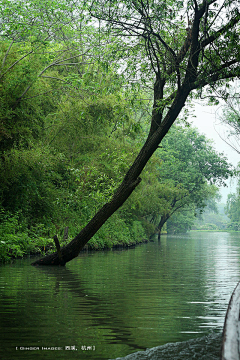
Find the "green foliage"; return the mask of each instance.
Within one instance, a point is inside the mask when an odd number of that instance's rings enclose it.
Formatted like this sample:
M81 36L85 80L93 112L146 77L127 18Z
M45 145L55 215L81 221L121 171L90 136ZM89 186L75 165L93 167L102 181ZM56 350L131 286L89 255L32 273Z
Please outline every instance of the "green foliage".
M2 156L1 165L2 170L0 175L1 183L1 205L7 210L14 212L21 210L24 217L30 225L37 221L41 221L45 218L51 218L55 210L54 201L59 191L58 186L67 171L62 154L51 154L48 148L43 147L28 149L13 149Z
M26 235L20 231L18 220L18 216L16 215L12 217L4 213L3 209L1 212L0 235L1 239L0 244L0 256L1 256L0 260L3 261L10 259L10 256L16 257L21 256L23 255L23 251L21 245Z
M228 196L227 203L225 209L226 212L230 220L230 224L229 222L228 227L231 230L238 231L240 228L240 201L239 186L238 184L237 192L234 194L229 194Z
M28 44L19 43L11 46L12 52L7 57L5 63L4 60L11 42L8 41L0 43L0 61L4 64L3 73L0 77L0 116L1 120L0 129L0 135L1 143L0 150L5 151L11 149L14 145L25 146L34 141L42 136L45 117L50 109L54 110L55 106L51 98L47 95L43 96L40 94L53 91L52 86L45 81L40 79L36 79L36 75L40 70L44 63L44 59L38 56L30 55L14 66L11 70L4 72L5 68L10 68L12 64L16 63L23 53L30 50ZM28 97L23 100L22 96L29 85Z
M0 210L0 239L1 237L0 246L0 263L8 261L12 258L16 258L21 257L27 254L31 254L39 253L46 247L52 244L52 240L47 239L40 236L39 235L43 233L42 228L40 232L35 230L35 232L31 231L27 228L27 224L23 221L21 216L21 212L16 213L13 215L2 208Z
M240 231L240 222L238 221L232 221L234 222L230 222L228 225L228 230L236 231Z
M107 223L103 225L103 226L93 238L89 241L88 246L93 249L97 249L110 248L118 246L130 246L131 244L135 244L140 242L147 236L141 222L136 220L134 221L127 222L123 218L119 216L118 212L112 216Z
M175 213L171 216L167 222L167 233L185 233L191 229L194 223L195 219L194 213L194 209L187 209L187 210L179 212L180 213Z
M70 72L66 70L66 66L58 67L51 66L46 70L64 50L61 44L40 44L39 53L32 51L31 42L26 41L15 44L7 40L2 43L1 60L3 64L1 81L2 87L0 112L2 110L0 162L0 204L8 216L1 224L2 241L1 246L2 260L22 256L27 253L42 251L50 243L46 239L57 232L62 239L64 227L68 225L70 238L76 235L80 227L84 226L102 205L109 200L124 174L135 153L132 149L133 140L140 128L136 130L134 114L138 109L126 103L121 89L122 78L111 71L101 72L92 66L88 69L80 64L81 72L72 67ZM93 248L110 247L144 239L145 233L140 222L134 219L125 223L124 216L118 215L93 238ZM59 85L63 83L57 80L64 80L64 87ZM44 76L37 76L44 71Z

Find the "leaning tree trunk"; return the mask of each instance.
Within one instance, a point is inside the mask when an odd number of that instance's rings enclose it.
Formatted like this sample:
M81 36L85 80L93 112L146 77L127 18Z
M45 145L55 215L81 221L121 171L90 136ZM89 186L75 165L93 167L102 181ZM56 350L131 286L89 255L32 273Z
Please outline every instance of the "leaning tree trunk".
M159 223L157 229L158 227L158 241L160 241L161 233L162 228L163 226L169 218L171 216L166 215L162 215Z
M111 201L105 204L82 230L70 243L62 247L60 251L61 255L60 257L58 252L48 255L43 258L32 263L32 265L63 265L67 262L78 256L80 251L91 238L99 229L114 212L124 203L141 180L139 177L135 181L127 183L123 182L116 193L113 197Z
M133 164L128 171L121 184L109 202L104 205L74 239L68 244L62 247L60 259L58 253L58 252L48 255L39 260L35 261L32 265L64 265L78 255L85 245L115 211L124 203L141 180L139 176L150 158L155 151L166 134L176 119L184 105L190 91L189 85L186 85L179 89L171 107L166 115L164 120L158 125L155 131L151 130L152 134L150 133L145 143L139 153ZM156 120L156 115L154 112L152 120L155 124Z

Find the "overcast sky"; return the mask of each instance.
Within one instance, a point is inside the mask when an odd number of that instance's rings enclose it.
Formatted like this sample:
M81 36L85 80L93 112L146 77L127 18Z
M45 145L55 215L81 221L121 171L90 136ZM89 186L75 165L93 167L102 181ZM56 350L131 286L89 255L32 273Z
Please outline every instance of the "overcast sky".
M223 137L226 132L226 127L220 122L218 114L219 114L221 110L219 106L208 106L203 103L198 102L195 106L195 114L196 118L192 117L188 119L193 125L199 129L199 132L205 134L208 139L213 139L215 148L219 152L223 152L228 159L229 162L236 166L240 160L240 155L235 151L221 139L218 133ZM236 180L234 181L228 181L228 188L221 188L222 202L226 203L227 194L231 192L235 192L236 188Z

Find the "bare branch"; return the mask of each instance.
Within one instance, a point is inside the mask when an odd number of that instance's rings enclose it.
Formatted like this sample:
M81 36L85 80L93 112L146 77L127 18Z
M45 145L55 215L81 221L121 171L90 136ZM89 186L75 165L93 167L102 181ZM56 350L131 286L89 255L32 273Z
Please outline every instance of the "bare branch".
M219 132L217 131L215 127L214 127L216 132L217 132L218 135L221 139L222 140L228 145L235 151L239 154L240 154L240 151L229 142L221 136Z
M211 83L214 83L221 80L233 79L237 77L239 77L239 69L234 69L223 74L222 71L225 67L227 70L227 66L223 65L223 67L221 68L211 76L200 80L198 79L195 81L189 84L190 89L192 90L207 86L208 85ZM236 63L239 61L235 60L235 64Z
M4 77L3 76L17 64L22 60L28 56L32 53L33 53L34 50L31 50L31 51L24 55L18 60L13 63L0 77L0 79Z
M4 66L8 55L11 49L11 48L15 41L15 39L13 39L6 52L2 62L2 70Z

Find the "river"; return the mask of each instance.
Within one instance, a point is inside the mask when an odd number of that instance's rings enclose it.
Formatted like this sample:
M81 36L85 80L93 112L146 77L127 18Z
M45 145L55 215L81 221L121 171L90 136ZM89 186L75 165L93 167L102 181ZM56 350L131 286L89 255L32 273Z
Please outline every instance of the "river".
M0 267L0 356L1 360L24 359L46 359L53 360L90 359L103 360L120 358L129 359L214 360L219 359L222 329L225 315L230 296L240 277L240 234L221 232L192 232L186 235L172 236L162 236L160 245L157 240L137 246L133 249L83 253L64 267L30 267L33 257L17 261Z

